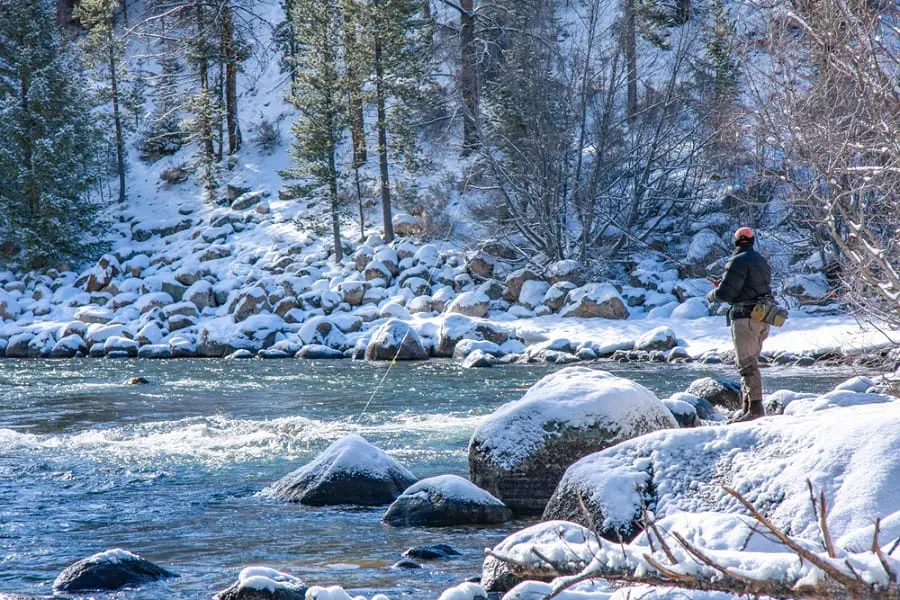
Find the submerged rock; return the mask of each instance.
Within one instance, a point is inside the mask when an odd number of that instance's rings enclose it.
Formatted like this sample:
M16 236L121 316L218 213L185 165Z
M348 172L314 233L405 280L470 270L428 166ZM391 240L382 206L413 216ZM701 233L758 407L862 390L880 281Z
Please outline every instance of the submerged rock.
M742 405L741 396L741 386L738 382L707 377L696 380L692 382L686 391L686 393L703 399L716 406L719 406L728 410L734 410L741 409Z
M313 461L286 476L261 492L265 496L281 500L317 506L349 504L358 505L379 505L390 504L406 489L416 481L414 475L381 450L357 435L349 435L335 442Z
M270 568L256 566L243 569L239 575L238 581L228 588L214 596L215 600L305 600L307 588L303 581L293 576Z
M491 415L477 428L469 444L469 465L472 481L501 500L517 514L540 514L567 468L582 457L630 438L661 429L679 427L673 416L654 394L639 384L606 372L580 367L570 367L544 377L519 400L507 404Z
M447 559L462 555L463 554L446 544L436 544L427 546L417 546L404 551L403 556L411 559L432 560Z
M178 575L153 563L142 557L122 549L112 549L78 561L68 567L58 575L54 582L54 590L62 592L70 592L116 590L126 587L131 587L176 576Z
M385 523L396 526L436 526L481 525L502 523L510 519L513 514L500 500L466 480L456 475L443 475L422 480L405 490L389 508L382 519Z

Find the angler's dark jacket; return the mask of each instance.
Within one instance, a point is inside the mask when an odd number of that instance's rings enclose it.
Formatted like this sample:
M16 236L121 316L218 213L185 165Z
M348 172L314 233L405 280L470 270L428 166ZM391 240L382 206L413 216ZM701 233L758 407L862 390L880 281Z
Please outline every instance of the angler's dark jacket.
M726 302L732 304L731 315L733 319L749 317L754 305L762 298L772 296L771 287L771 269L765 258L750 246L738 246L726 265L721 283L714 292L715 298L721 302Z

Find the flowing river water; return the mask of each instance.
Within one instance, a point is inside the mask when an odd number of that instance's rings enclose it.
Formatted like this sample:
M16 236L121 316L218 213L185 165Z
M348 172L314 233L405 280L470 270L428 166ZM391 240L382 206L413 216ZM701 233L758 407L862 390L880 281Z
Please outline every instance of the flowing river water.
M113 547L126 548L180 574L179 578L114 595L126 599L205 599L234 582L241 567L262 564L297 575L312 585L338 585L369 596L378 590L394 598L436 598L442 590L480 572L484 549L529 523L523 520L486 528L396 529L379 522L385 508L313 508L276 502L256 495L261 489L310 460L334 440L355 432L387 451L420 478L447 473L467 476L467 442L481 418L516 397L553 368L539 365L465 370L448 361L396 366L379 388L386 366L343 361L105 360L0 360L0 593L52 597L52 581L63 568L79 559ZM734 377L733 368L678 365L622 364L608 362L597 366L639 381L661 397L684 390L693 379L708 375ZM849 371L771 368L763 372L767 390L825 391L854 374ZM429 563L421 570L391 569L407 547L430 543L448 543L464 554L455 560ZM148 385L123 385L132 376L146 377Z

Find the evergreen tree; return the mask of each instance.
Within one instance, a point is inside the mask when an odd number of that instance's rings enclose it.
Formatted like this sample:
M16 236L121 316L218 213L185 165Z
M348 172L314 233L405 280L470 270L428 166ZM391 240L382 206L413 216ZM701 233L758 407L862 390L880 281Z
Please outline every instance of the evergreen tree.
M0 230L4 239L20 250L26 265L31 268L42 268L59 261L82 257L97 250L98 244L86 241L98 228L100 208L89 195L89 187L97 174L91 167L95 143L85 90L87 86L76 63L72 47L54 24L54 4L49 0L0 0L0 141Z
M173 154L184 144L185 134L181 127L181 93L179 87L179 80L182 68L177 58L172 54L166 54L159 60L161 72L151 78L151 92L154 108L147 120L143 132L140 147L142 160L152 161L162 156Z
M124 68L124 43L114 34L115 12L121 0L81 0L76 12L81 23L89 32L85 47L89 63L104 74L100 79L106 83L98 91L98 100L103 103L110 102L112 109L113 132L116 152L116 169L119 181L118 202L124 202L126 195L125 134L121 107L124 95L122 88L122 84L127 75Z
M415 141L414 114L431 73L430 41L431 37L430 22L421 17L423 5L419 0L374 0L369 4L368 19L373 61L377 120L378 145L384 232L386 241L393 241L390 175L390 154L388 144L389 137L398 154L404 157L411 167L414 163Z
M723 0L714 0L706 27L703 34L703 40L706 53L705 58L697 62L697 78L704 95L703 101L713 133L714 144L718 149L729 151L729 122L734 113L735 103L738 94L740 74L734 50L735 30L734 22Z
M296 38L295 77L289 100L301 113L292 130L295 137L292 152L296 166L285 175L307 183L308 191L317 197L324 198L330 209L335 261L340 262L343 257L340 233L340 200L338 194L338 148L347 120L347 87L340 52L343 40L343 19L338 0L293 0L292 24Z

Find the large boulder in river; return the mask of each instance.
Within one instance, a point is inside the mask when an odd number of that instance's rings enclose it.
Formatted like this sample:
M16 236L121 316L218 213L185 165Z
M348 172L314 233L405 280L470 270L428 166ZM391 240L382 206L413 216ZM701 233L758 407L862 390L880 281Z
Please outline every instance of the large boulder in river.
M302 580L291 575L270 568L258 566L243 568L238 577L238 581L228 588L214 596L214 600L305 600L307 587Z
M733 381L705 377L693 381L686 391L686 393L703 399L715 406L719 406L728 410L736 410L742 408L741 392L741 387L740 383Z
M551 575L552 570L547 570L548 576L542 580L550 581L559 575L577 575L589 564L600 548L596 535L589 529L574 523L562 521L550 521L537 524L512 534L493 548L493 554L504 556L523 564L533 564L538 556L552 556L556 565L565 570ZM489 556L484 560L480 584L487 593L505 593L524 580L513 574L509 564ZM532 575L532 579L541 580L540 576Z
M642 335L635 341L634 349L640 351L660 351L669 350L677 346L677 338L675 333L669 326L662 326L653 329Z
M654 394L639 384L606 372L582 367L570 367L544 377L519 400L507 404L491 415L477 428L469 444L469 467L472 481L501 500L515 512L522 514L540 514L567 468L578 459L628 439L661 429L679 427L670 412Z
M405 322L391 318L375 331L366 348L365 359L369 361L416 360L424 360L428 359L428 353L418 333Z
M566 298L566 302L559 314L564 317L599 318L622 320L627 318L628 312L624 301L614 286L608 283L593 283L572 290Z
M490 298L484 293L477 290L464 292L457 296L446 308L446 312L459 314L470 317L480 318L486 316L490 307Z
M501 345L510 340L513 336L508 330L501 326L486 320L472 318L456 314L443 317L438 332L438 342L435 351L435 355L441 357L452 357L457 343L464 339L480 341L485 340Z
M122 549L112 549L78 561L68 567L58 575L54 582L54 590L61 592L71 592L116 590L126 587L132 587L163 579L178 576L142 557Z
M264 490L263 494L272 498L314 506L337 505L379 505L390 504L407 488L417 480L413 475L383 451L370 444L359 435L349 435L335 442L313 461L288 475Z
M436 527L466 525L483 525L503 523L512 517L512 513L500 500L461 477L454 475L444 475L421 480L403 492L388 509L383 518L384 523L396 526L427 526Z

